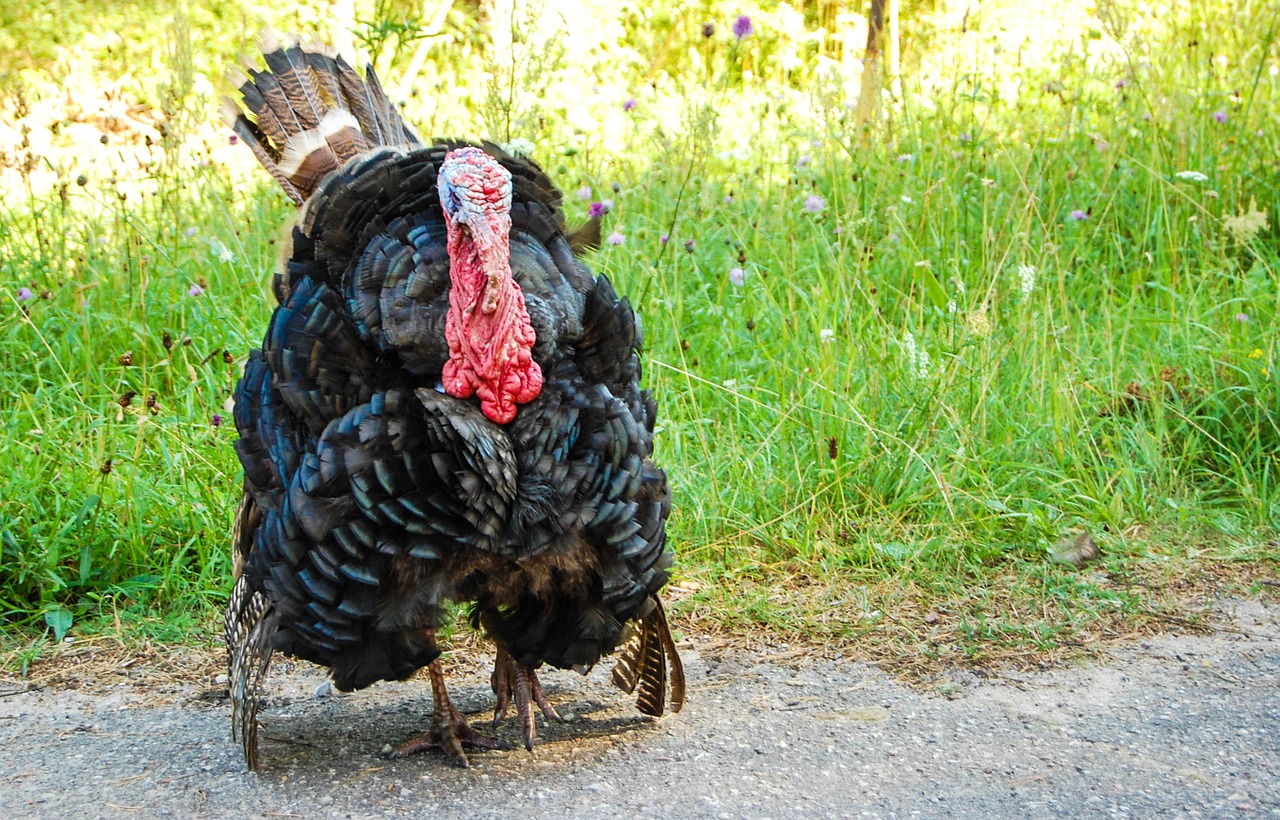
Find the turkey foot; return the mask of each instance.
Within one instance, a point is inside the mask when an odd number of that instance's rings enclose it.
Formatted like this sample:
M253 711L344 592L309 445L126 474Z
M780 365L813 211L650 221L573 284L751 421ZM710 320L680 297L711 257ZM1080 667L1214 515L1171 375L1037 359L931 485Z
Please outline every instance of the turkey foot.
M504 741L476 732L467 722L464 716L453 704L448 696L439 658L427 666L431 683L434 706L434 712L431 727L427 734L412 739L392 749L387 756L392 759L401 758L428 748L441 748L455 765L464 768L470 767L469 760L463 748L464 744L476 748L505 750L511 748Z
M547 720L558 722L564 721L548 700L532 666L517 664L504 647L499 646L491 681L492 689L497 697L493 723L495 728L504 717L513 698L521 721L526 749L531 751L536 737L536 723L531 704L536 703Z

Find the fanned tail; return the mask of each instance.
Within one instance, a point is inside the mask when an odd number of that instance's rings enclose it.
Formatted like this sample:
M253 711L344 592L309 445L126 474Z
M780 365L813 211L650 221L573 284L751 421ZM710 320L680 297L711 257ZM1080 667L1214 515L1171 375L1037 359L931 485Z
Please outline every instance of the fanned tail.
M686 685L684 672L660 599L652 596L653 608L641 620L620 652L617 663L612 673L612 682L627 694L636 693L636 706L641 713L657 717L663 715L667 709L669 692L670 711L679 712L684 705Z
M293 201L300 207L326 175L349 160L376 147L421 143L386 95L370 66L363 79L345 60L330 49L319 46L299 46L295 38L281 38L268 29L262 33L260 45L267 67L264 72L252 68L231 80L239 89L240 101L224 98L221 115Z

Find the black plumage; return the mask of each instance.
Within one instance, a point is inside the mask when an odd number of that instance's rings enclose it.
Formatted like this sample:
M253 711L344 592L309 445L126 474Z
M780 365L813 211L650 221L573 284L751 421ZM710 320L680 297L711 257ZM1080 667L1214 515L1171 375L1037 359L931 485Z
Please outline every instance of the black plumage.
M500 714L514 697L532 744L532 700L553 717L534 672L542 665L586 670L623 644L614 679L650 715L681 708L684 677L658 596L673 561L664 533L671 502L664 472L652 462L655 402L639 385L641 336L633 310L604 276L593 275L576 254L599 239L599 223L569 232L556 188L536 164L488 143L480 146L512 174L510 260L537 338L532 352L545 377L541 393L501 426L483 415L476 401L453 398L440 389L451 275L436 181L446 153L464 142L424 143L405 125L370 71L363 78L329 51L267 39L265 71L250 71L225 115L301 210L285 261L272 286L278 303L260 349L251 353L236 392L237 451L245 471L244 496L234 536L237 580L225 615L234 721L251 768L256 766L256 714L262 680L274 650L328 666L339 689L351 689L429 669L437 704L430 741L465 763L461 742L492 745L468 728L445 695L435 636L450 603L470 604L473 622L497 642L500 656L493 680Z

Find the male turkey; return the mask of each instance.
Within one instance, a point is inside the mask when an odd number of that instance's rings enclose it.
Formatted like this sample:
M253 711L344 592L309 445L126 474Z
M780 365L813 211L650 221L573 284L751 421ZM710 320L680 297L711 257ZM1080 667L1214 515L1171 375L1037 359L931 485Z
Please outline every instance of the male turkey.
M257 766L256 718L263 679L274 650L327 666L338 689L350 690L428 670L435 706L430 732L397 748L395 755L439 745L457 764L468 765L463 744L492 748L502 744L472 730L447 696L435 635L451 602L471 605L471 621L497 642L495 726L514 700L528 749L536 738L533 705L558 720L536 677L541 664L584 671L625 642L612 678L650 716L683 706L684 676L658 595L673 560L664 536L670 498L664 472L650 461L656 404L639 385L640 331L632 309L603 275L593 276L574 253L598 238L599 223L568 233L559 193L538 165L490 144L424 143L404 123L369 69L363 78L330 50L284 42L267 33L262 42L267 69L241 78L239 103L226 101L224 117L301 210L272 288L278 301L261 348L251 352L235 396L236 447L246 475L234 535L235 581L225 618L234 724L251 770Z

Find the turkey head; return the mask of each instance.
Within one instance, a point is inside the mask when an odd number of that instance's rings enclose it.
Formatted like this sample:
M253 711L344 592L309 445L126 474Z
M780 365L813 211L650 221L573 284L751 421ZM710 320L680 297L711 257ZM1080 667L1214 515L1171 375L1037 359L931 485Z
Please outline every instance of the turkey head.
M541 369L532 357L535 335L521 290L512 274L509 243L512 182L510 173L484 151L473 146L449 151L439 169L438 190L446 224L451 286L446 326L449 357L443 369L443 385L448 395L464 399L478 394L485 417L502 425L514 419L516 406L536 399L543 384Z

